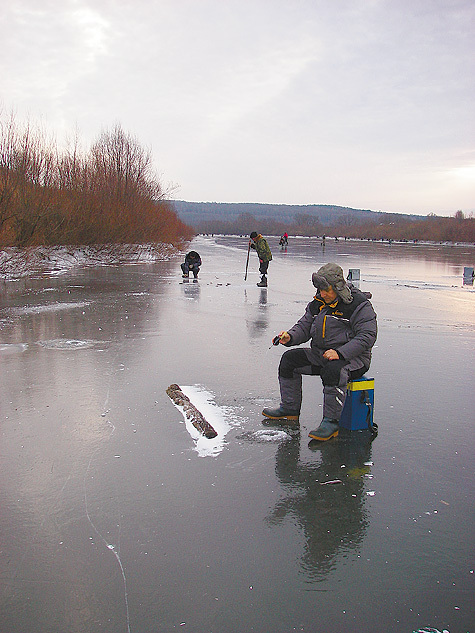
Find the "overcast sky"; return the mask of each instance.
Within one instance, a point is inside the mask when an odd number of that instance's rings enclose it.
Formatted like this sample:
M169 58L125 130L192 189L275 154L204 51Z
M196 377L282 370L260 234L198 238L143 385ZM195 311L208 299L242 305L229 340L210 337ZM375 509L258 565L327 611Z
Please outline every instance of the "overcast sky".
M90 0L0 0L0 106L4 115L14 110L18 121L42 122L61 142L77 130L86 148L102 131L118 124L152 152L163 186L177 185L173 197L192 201L259 202L302 204L331 204L391 212L450 215L458 210L475 211L475 67L475 1L467 0Z

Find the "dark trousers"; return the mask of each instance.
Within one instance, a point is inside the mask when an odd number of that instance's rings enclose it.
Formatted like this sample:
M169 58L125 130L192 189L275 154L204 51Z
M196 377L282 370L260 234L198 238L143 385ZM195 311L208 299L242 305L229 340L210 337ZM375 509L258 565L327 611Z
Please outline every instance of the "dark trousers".
M183 274L188 275L190 270L192 271L195 278L199 275L198 274L200 268L198 264L189 265L185 263L182 263L181 266L183 273Z
M263 277L264 276L267 274L268 267L269 265L269 261L265 261L259 260L260 262L259 271Z
M281 395L281 407L295 411L300 411L302 399L302 375L320 375L323 385L323 416L339 421L346 397L347 380L361 377L367 369L364 365L352 370L349 367L349 362L345 360L336 360L328 361L319 357L308 348L300 348L287 350L282 356L279 366L279 383Z

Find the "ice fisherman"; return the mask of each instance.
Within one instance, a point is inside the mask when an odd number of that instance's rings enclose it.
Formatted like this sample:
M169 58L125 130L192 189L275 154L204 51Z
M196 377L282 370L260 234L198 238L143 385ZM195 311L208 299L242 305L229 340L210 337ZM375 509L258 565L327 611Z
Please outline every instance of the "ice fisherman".
M308 433L312 439L324 441L338 435L339 421L345 400L348 380L361 377L370 368L371 350L377 338L377 317L367 295L345 281L342 268L334 263L327 263L312 275L312 283L318 289L314 299L308 304L304 315L292 328L279 334L278 342L288 347L296 346L311 340L310 348L290 349L282 355L278 372L281 400L280 406L276 408L265 408L261 413L268 418L298 424L302 399L302 375L320 375L323 385L323 418L318 428Z
M279 243L280 246L283 247L287 247L288 245L288 234L286 231L281 237Z
M272 259L272 254L269 246L265 238L260 234L254 231L250 233L250 239L249 243L250 247L256 250L260 263L259 270L261 274L261 281L257 283L257 286L262 287L267 287L267 274L269 263Z
M183 278L189 278L189 272L192 271L195 279L197 279L200 268L202 264L202 261L199 254L195 251L191 251L185 255L185 261L181 264L181 268L183 272Z

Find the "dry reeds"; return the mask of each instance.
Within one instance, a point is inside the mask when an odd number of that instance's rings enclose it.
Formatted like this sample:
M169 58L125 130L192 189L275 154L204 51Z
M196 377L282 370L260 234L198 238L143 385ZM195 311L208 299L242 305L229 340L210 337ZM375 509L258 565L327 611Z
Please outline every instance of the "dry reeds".
M142 147L135 138L123 131L120 125L101 134L88 153L81 153L77 139L70 150L59 152L54 142L40 129L33 129L31 125L19 127L12 116L7 119L0 118L0 246L19 246L86 244L164 242L175 244L192 237L193 231L181 221L165 199L170 191L164 191L153 171L151 152Z

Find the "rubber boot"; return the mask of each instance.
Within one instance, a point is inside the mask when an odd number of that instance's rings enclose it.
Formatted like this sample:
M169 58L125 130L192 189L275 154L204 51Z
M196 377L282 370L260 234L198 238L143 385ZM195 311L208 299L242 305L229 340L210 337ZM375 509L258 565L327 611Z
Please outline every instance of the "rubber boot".
M267 287L267 279L265 275L263 275L260 282L258 283L257 284L258 287Z
M263 408L262 415L271 419L278 420L282 420L299 421L299 411L295 411L288 409L286 409L281 406L277 408Z
M330 439L338 435L339 428L338 424L338 420L328 418L324 417L319 427L315 430L309 432L309 437L313 439L321 441L325 441Z

